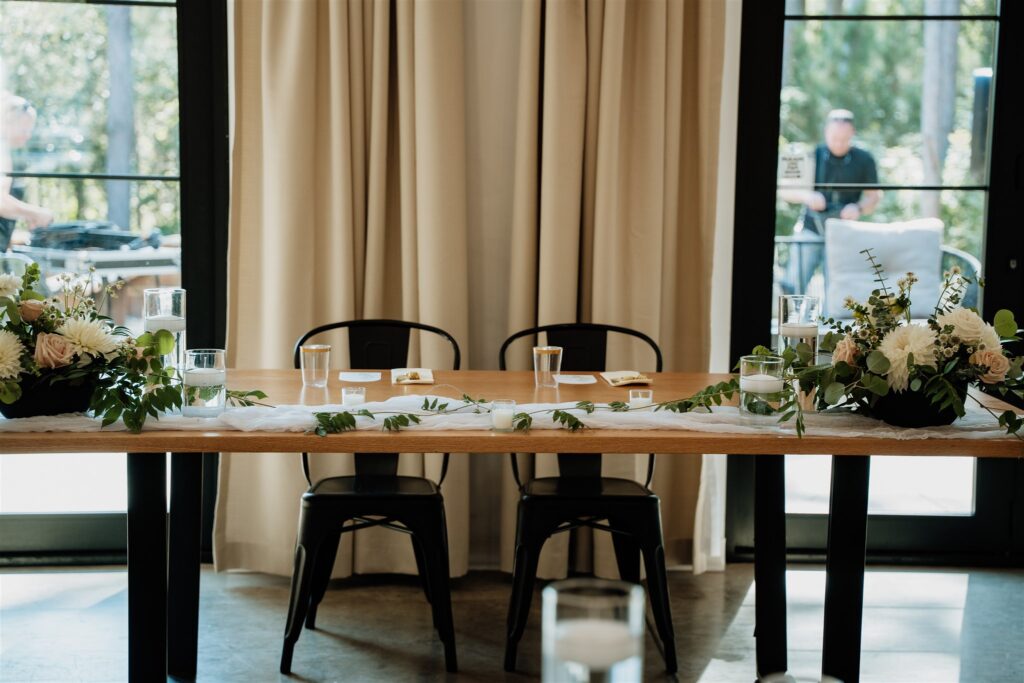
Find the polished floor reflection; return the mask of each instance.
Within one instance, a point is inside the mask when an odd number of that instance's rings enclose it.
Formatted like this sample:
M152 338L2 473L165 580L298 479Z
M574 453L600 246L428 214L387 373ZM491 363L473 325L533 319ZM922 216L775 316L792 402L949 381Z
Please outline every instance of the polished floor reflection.
M453 597L461 673L445 675L441 647L431 630L429 610L415 581L407 577L365 578L337 582L320 610L319 631L304 633L296 648L293 678L278 676L277 667L288 592L288 579L248 574L218 574L203 570L198 681L434 681L532 680L539 676L539 601L520 649L521 673L505 674L501 669L508 577L499 573L477 572L456 581ZM913 681L975 683L1024 681L1024 570L937 570L872 568L866 579L862 681L896 683ZM123 571L37 570L0 572L0 681L15 683L126 680L126 575ZM670 578L682 682L733 683L752 680L754 669L754 590L751 565L733 565L725 572L697 576L673 571ZM816 681L820 671L824 574L818 567L794 567L789 573L789 671L800 681ZM651 638L647 639L646 678L649 682L666 680Z

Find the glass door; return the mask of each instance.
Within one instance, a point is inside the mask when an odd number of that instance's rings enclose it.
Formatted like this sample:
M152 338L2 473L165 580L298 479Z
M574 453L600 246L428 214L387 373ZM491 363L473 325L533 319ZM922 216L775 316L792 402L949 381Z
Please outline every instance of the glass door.
M775 304L780 294L811 294L821 298L824 317L845 318L844 298L864 300L877 285L860 249L870 243L893 282L913 270L919 279L913 290L914 318L926 318L938 297L942 273L955 266L968 273L984 274L989 233L990 176L994 104L999 81L1000 8L996 0L787 0L767 9L779 33L760 42L761 59L773 59L779 111L773 180L766 160L761 183L774 182L773 225L771 256L762 241L758 258L771 259L771 299L762 302L767 330L746 337L762 344L776 332ZM936 561L999 556L1009 545L1015 465L970 458L923 458L890 455L872 458L868 552L891 559L926 558ZM826 543L831 458L793 455L785 457L788 545L794 554L819 555ZM737 549L753 541L743 503L729 509ZM752 464L736 457L730 463L730 491L739 493L749 481ZM756 291L765 271L734 274L734 290ZM985 289L973 286L963 303L980 311L985 305ZM750 229L737 219L737 240L744 239ZM1024 299L1018 291L1016 309Z
M177 16L174 1L52 2L37 0L4 0L0 5L0 98L5 104L1 173L10 179L11 195L33 208L31 215L13 221L0 217L0 249L38 262L52 292L59 286L55 276L61 272L92 273L97 285L123 280L126 284L105 313L139 333L143 288L179 285L181 260ZM0 455L0 554L21 556L42 553L106 552L123 550L125 541L126 470L124 453L58 454Z

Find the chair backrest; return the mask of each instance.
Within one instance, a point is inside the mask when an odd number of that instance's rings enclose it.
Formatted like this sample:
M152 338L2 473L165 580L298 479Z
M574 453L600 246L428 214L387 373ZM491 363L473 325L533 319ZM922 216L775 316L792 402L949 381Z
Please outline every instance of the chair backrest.
M609 333L624 335L638 339L647 344L655 355L655 370L660 373L663 368L663 357L658 344L646 334L630 328L610 325L589 323L565 323L539 326L519 331L508 337L499 350L499 369L507 370L506 351L513 342L524 337L536 338L538 334L546 333L548 344L563 347L561 370L601 372L605 370L608 338ZM596 479L601 475L601 454L559 454L557 458L560 476ZM653 476L654 454L650 454L645 485L649 486ZM517 484L521 484L516 456L512 454L513 473Z
M372 319L368 320L352 320L326 324L312 329L301 336L295 344L293 353L294 367L300 368L300 346L316 335L345 327L348 333L349 362L351 369L386 369L407 366L410 331L417 330L434 334L448 341L453 351L453 369L459 370L461 362L461 353L457 342L450 334L441 328L410 321L383 319Z
M943 224L939 219L930 218L904 222L882 224L828 218L825 223L825 299L823 303L823 316L840 318L848 317L843 302L848 295L859 301L866 301L871 291L878 288L874 273L861 251L869 248L887 273L889 287L895 289L896 280L911 271L918 277L918 283L914 285L912 297L916 305L912 313L919 317L929 315L940 294L942 279L942 240Z
M23 275L28 266L35 262L32 259L22 254L10 253L0 253L0 273L7 273L19 276Z
M650 347L655 357L655 371L661 372L663 367L663 359L661 351L656 342L644 333L629 328L611 325L588 323L565 323L537 326L516 332L505 340L500 349L499 356L499 368L503 370L507 369L507 350L513 342L524 337L535 337L541 333L546 333L548 344L563 347L561 369L565 371L585 371L600 372L606 370L606 361L608 338L609 333L625 335L639 339Z

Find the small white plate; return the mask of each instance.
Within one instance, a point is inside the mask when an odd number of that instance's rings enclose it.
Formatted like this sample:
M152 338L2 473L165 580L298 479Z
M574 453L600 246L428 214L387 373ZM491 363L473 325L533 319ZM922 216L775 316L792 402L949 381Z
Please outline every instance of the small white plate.
M433 384L434 381L431 369L419 368L395 368L391 370L391 380L392 384Z
M562 374L556 375L556 382L560 384L583 385L596 383L596 379L593 375L581 374L583 375L576 374L572 375Z
M343 371L339 373L339 380L347 382L355 382L366 383L379 381L381 378L381 372L353 372Z

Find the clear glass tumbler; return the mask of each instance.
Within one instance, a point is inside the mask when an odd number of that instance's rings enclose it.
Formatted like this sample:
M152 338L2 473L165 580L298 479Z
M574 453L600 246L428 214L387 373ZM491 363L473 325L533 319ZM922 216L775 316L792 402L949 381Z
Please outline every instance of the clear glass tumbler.
M774 422L782 402L784 361L780 356L764 355L749 355L741 357L740 368L740 377L739 408L741 416L749 420Z
M819 297L801 295L782 295L779 299L779 326L778 351L780 355L788 348L795 348L802 343L807 345L811 352L811 364L816 364L821 304Z
M329 358L331 346L322 344L309 344L300 347L300 359L303 385L308 386L321 387L327 385L330 362Z
M226 406L226 376L225 351L221 349L196 349L186 351L186 364L183 379L183 399L182 415L188 417L215 417L221 414Z
M563 348L558 346L534 346L533 351L533 357L535 376L535 386L557 388L557 378L559 374Z
M180 378L185 366L186 336L186 290L179 288L145 288L143 306L144 328L145 332L154 332L163 328L174 335L175 343L174 351L163 358L165 367L173 367Z
M643 588L637 584L597 579L573 579L549 584L542 592L542 681L549 683L634 683L642 680L645 597Z

